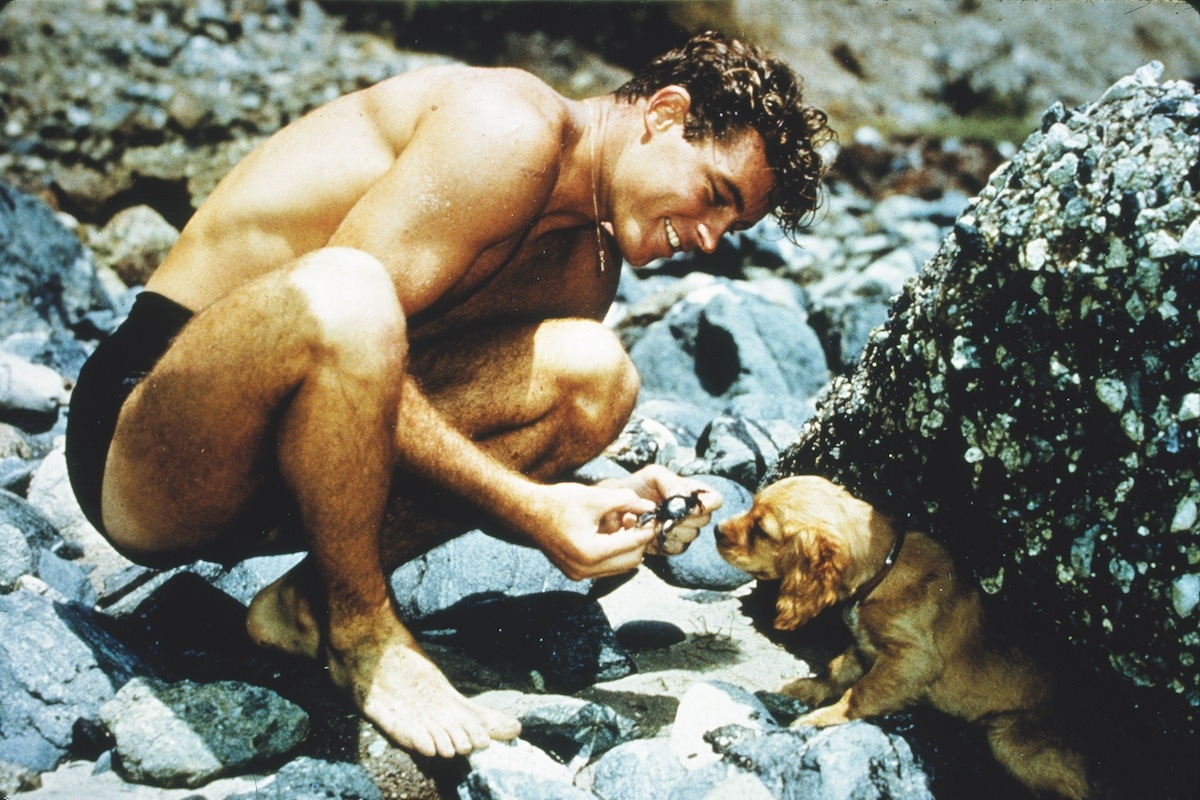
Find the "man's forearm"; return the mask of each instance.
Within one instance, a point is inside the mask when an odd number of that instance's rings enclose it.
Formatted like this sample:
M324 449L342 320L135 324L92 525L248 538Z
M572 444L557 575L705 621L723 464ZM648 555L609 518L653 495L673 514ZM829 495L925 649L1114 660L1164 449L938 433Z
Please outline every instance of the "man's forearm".
M406 376L402 390L395 439L399 464L417 475L449 490L473 503L517 532L528 534L537 528L537 521L544 511L537 484L483 451L476 443L452 426L430 403L411 376Z

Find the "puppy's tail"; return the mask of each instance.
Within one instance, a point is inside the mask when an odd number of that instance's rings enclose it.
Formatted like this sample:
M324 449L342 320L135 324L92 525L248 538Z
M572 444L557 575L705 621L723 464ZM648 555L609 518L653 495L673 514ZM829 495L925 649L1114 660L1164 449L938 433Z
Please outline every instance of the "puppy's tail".
M1038 794L1048 794L1070 800L1097 800L1090 791L1088 773L1084 756L1066 746L1052 725L1029 712L1014 712L995 716L987 722L989 744L998 762L1021 782Z

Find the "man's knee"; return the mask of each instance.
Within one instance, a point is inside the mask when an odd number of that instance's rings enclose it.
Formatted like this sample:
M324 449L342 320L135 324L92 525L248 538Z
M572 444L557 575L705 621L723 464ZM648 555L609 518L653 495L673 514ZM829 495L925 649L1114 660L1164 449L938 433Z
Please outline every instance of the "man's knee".
M321 345L333 352L371 360L382 358L391 360L404 355L405 320L392 280L385 267L369 254L350 248L325 248L308 254L299 259L289 275L290 284L300 292L306 316L314 325L313 330Z
M553 337L554 358L557 362L561 393L571 416L571 428L580 435L604 445L613 440L621 431L633 410L640 386L640 380L632 361L613 332L601 324L588 320L565 320L554 324L549 332Z

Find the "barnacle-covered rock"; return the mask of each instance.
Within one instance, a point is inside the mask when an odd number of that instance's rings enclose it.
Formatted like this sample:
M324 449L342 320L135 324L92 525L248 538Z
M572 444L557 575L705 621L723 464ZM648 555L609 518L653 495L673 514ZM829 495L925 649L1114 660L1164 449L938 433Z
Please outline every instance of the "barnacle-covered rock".
M968 207L936 255L898 300L887 323L875 331L855 374L836 381L814 417L765 478L809 472L827 474L888 511L929 529L973 569L986 591L1044 613L1066 637L1104 653L1117 671L1134 683L1172 691L1194 727L1200 715L1200 449L1200 98L1188 82L1159 82L1162 67L1152 63L1114 84L1096 103L1070 110L1057 104L1045 113L1042 126Z

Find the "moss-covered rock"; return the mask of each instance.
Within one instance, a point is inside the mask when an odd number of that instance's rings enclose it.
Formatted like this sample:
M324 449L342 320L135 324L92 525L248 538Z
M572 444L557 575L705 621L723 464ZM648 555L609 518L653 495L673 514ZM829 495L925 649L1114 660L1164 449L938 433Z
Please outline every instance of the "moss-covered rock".
M1070 640L1102 652L1123 676L1140 685L1171 690L1193 721L1200 717L1200 451L1200 95L1188 82L1159 83L1160 67L1152 64L1113 85L1096 103L1071 110L1056 105L1046 112L1042 125L967 209L935 256L895 303L889 321L875 332L855 373L834 383L818 411L765 479L807 472L826 474L887 511L931 531L973 570L987 592L1040 611Z

